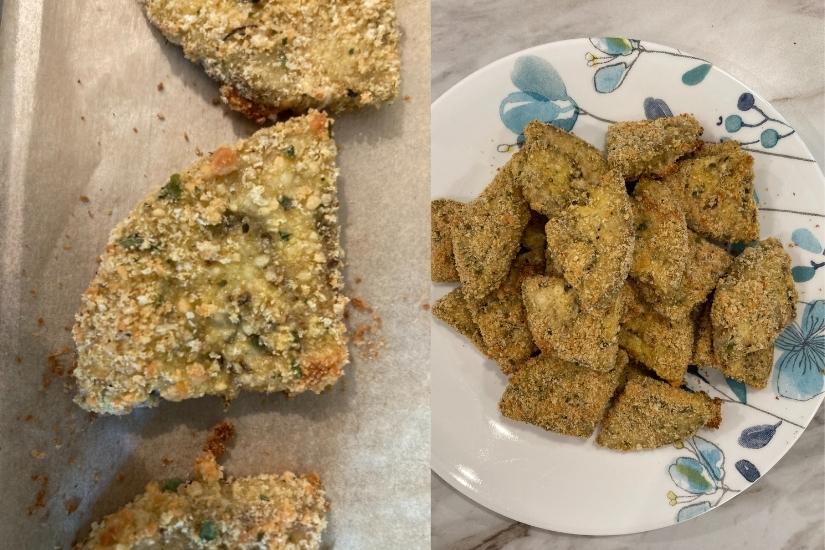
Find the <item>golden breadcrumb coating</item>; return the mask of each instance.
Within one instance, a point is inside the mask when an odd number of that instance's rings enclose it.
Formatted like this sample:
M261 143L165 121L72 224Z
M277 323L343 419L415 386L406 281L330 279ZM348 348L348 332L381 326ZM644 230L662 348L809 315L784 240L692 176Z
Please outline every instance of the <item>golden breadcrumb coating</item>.
M615 172L611 171L606 174L598 185L587 193L587 198L562 210L558 216L550 218L546 226L548 249L552 262L563 274L565 280L577 290L580 307L586 311L603 300L612 303L628 274L632 262L634 245L634 229L632 208L622 178Z
M635 242L630 275L659 295L666 297L671 296L681 287L687 264L685 260L689 255L689 237L686 221L677 201L669 190L658 181L644 178L636 185L632 201L635 224Z
M327 109L335 112L392 100L398 94L400 77L399 34L392 0L315 0L296 2L281 0L254 1L236 0L140 0L150 21L172 42L181 45L187 58L202 65L209 76L221 83L221 97L230 107L261 123L284 112L300 114L310 109Z
M750 386L760 389L766 388L773 364L774 351L773 346L747 354L743 358L735 357L728 362L724 363L720 361L713 349L713 333L710 314L711 309L709 304L704 309L697 323L695 344L692 362L698 366L720 370L726 377L738 380Z
M689 254L684 258L687 266L681 287L665 298L645 285L639 285L638 289L645 301L649 303L656 312L674 321L686 318L710 295L719 280L728 270L734 258L723 248L704 239L696 233L689 231Z
M544 272L546 263L546 237L545 228L547 221L546 217L535 212L531 212L531 217L522 235L520 242L521 246L519 256L523 257L526 262L533 266L538 267L540 272Z
M73 373L78 385L77 404L100 413L124 414L136 407L155 405L160 397L175 401L211 394L231 398L241 390L299 392L324 390L341 376L348 357L343 315L347 299L342 294L335 159L336 149L329 133L330 120L322 113L316 112L259 131L231 147L222 147L180 174L174 174L162 188L149 195L113 230L96 275L84 295L73 332L78 351L77 367Z
M74 547L78 550L161 549L215 549L262 550L266 549L307 550L320 548L322 532L327 527L326 514L329 506L317 474L299 476L289 472L278 475L265 474L251 477L226 479L213 454L207 451L197 459L194 480L186 482L176 479L149 483L144 493L122 508L93 524L88 539Z
M628 283L628 304L623 318L619 335L619 344L629 355L655 372L659 377L675 386L681 385L693 352L694 329L692 319L686 318L674 321L660 315L642 301L632 284Z
M617 357L616 368L607 372L598 372L563 361L546 354L530 359L511 379L500 400L499 409L503 415L514 420L527 422L548 430L568 435L586 438L590 436L603 416L610 400L617 388L624 380L627 364L627 356L621 351Z
M514 157L516 179L532 209L547 216L554 216L572 203L586 197L587 191L599 184L603 175L607 172L607 163L599 151L583 140L550 124L533 121L524 128L525 146Z
M607 161L610 168L618 171L629 182L644 176L653 176L662 177L675 171L675 164L678 159L696 150L702 143L700 139L703 129L697 120L690 114L681 114L676 116L658 118L653 120L631 121L613 123L608 127L606 139L607 153Z
M736 359L741 359L747 354L772 347L776 337L795 317L797 295L790 269L790 258L776 238L769 238L747 248L735 259L729 272L717 285L711 311L714 350L721 362L729 363Z
M631 451L656 448L679 442L693 435L702 427L718 428L721 418L721 401L710 398L702 392L695 393L674 387L646 376L630 376L624 388L608 411L602 423L602 427L597 437L597 443L602 446L621 451Z
M479 329L473 319L467 302L463 294L461 287L453 290L449 293L438 300L432 307L432 314L436 317L455 329L474 343L479 350L486 354L486 349Z
M477 301L499 286L509 271L512 261L519 249L519 241L530 217L529 208L513 178L510 163L498 170L494 179L476 199L466 205L462 214L458 216L452 231L455 262L465 297Z
M614 369L618 348L619 323L625 308L626 295L622 291L612 302L583 311L579 305L576 291L558 277L546 276L535 276L525 279L522 290L528 325L536 344L543 353L555 355L564 360L595 370L604 372Z
M508 275L500 287L478 301L468 300L469 309L482 337L486 353L498 363L505 375L514 372L537 350L527 323L525 311L521 296L522 281L529 276L543 273L543 266L531 265L529 253L517 257Z
M446 199L439 199L431 201L431 277L434 282L455 282L459 281L454 260L451 230L456 218L464 208L464 204L457 201Z
M726 141L719 144L706 143L695 155L679 162L677 171L663 181L680 200L689 227L706 238L723 242L750 242L759 238L759 227L757 206L753 196L753 158L734 141Z

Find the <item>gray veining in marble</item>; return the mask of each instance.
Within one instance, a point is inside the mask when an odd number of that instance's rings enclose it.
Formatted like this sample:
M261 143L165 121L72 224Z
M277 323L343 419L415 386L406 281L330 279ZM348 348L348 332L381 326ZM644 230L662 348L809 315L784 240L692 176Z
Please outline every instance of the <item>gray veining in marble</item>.
M725 2L597 1L486 0L432 0L432 95L434 99L472 72L501 57L533 45L582 36L631 36L673 46L710 60L756 90L778 108L803 139L822 168L825 164L825 4L820 0ZM624 536L596 538L562 534L526 527L489 511L460 495L435 475L432 479L432 546L437 549L522 550L549 548L556 550L649 550L667 547L672 550L717 549L817 550L825 547L825 412L821 409L807 430L784 458L751 489L714 512L687 523L652 532Z

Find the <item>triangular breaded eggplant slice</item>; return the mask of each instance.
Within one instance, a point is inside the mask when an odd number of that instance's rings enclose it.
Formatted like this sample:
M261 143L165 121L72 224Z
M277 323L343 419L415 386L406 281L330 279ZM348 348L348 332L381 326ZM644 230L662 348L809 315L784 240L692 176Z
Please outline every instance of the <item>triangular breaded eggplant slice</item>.
M469 306L463 294L461 287L453 289L453 290L438 300L432 307L432 312L434 316L455 329L461 334L474 343L479 350L486 354L485 346L478 326L473 319Z
M739 256L735 258L728 274L719 281L714 295L711 312L714 352L723 363L729 363L737 359L741 359L747 354L772 347L777 336L795 317L797 294L791 272L791 259L777 239L769 238L745 249Z
M542 352L555 355L562 359L584 367L603 372L612 370L615 365L618 348L619 323L625 308L626 293L622 292L611 302L583 311L579 305L577 292L561 278L552 276L535 276L526 278L521 288L528 324L536 344Z
M741 148L737 142L728 140L722 143L707 143L692 156L679 162L677 170L662 181L679 199L689 227L706 238L721 242L750 242L759 239L758 209L753 194L753 183L754 177L752 156Z
M231 398L241 390L298 393L308 390L320 392L340 378L348 358L343 315L347 299L342 295L335 157L337 151L328 131L329 118L320 112L313 113L261 130L248 139L218 150L179 174L173 174L164 186L147 197L112 231L97 273L84 295L73 332L78 351L76 402L88 410L121 415L137 407L155 405L160 398L176 401L212 394Z
M469 300L481 299L500 285L509 272L511 264L519 248L520 239L530 218L529 208L513 178L510 162L499 169L493 180L478 197L466 205L461 214L457 216L452 232L455 263L465 297Z
M400 75L399 36L392 0L325 2L316 1L296 2L281 0L253 1L230 0L140 0L150 21L172 42L181 45L187 58L202 65L209 76L221 83L221 97L227 105L260 123L284 113L299 114L311 109L324 109L335 112L392 100L398 94Z
M458 282L459 278L455 266L451 229L457 217L463 211L464 203L447 199L436 199L431 202L431 279L436 282Z
M592 434L604 414L608 404L618 386L623 382L628 361L625 353L619 352L614 370L606 372L598 372L563 361L546 354L531 359L525 363L511 379L500 400L499 409L503 415L514 420L527 422L557 433L586 438Z
M698 366L720 370L726 377L738 380L750 386L761 389L766 387L773 365L774 350L772 346L747 354L743 358L735 357L728 362L721 362L714 350L712 337L713 333L710 316L710 304L706 305L697 323L696 336L692 362Z
M589 190L585 199L569 206L548 221L546 227L549 258L571 286L577 290L581 308L586 311L603 300L612 301L626 279L632 262L634 246L634 225L632 208L622 178L612 170L605 175L597 186Z
M587 191L600 182L602 177L607 171L607 164L601 152L577 136L548 124L533 120L524 128L525 146L514 157L516 179L532 210L551 217L556 215L570 204L581 199Z
M693 435L702 427L717 428L721 421L721 401L710 398L702 392L695 393L678 388L646 376L630 376L624 388L607 412L596 440L599 445L619 451L631 451L656 448L679 442Z
M630 275L641 283L649 287L658 295L664 297L672 296L682 285L687 265L685 261L689 251L689 234L684 215L680 208L678 200L673 197L671 191L658 181L645 178L637 182L632 200L635 226L635 242Z
M644 176L662 177L675 171L677 160L699 148L702 144L700 137L704 131L697 120L690 114L681 114L676 116L659 118L652 120L626 121L609 124L606 137L607 161L610 168L618 171L627 181L634 181Z

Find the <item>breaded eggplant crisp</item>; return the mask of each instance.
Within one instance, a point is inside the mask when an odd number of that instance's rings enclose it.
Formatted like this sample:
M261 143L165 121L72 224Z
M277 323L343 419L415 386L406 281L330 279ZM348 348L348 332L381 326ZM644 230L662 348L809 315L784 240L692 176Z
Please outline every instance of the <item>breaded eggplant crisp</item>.
M729 363L750 353L772 347L774 341L784 327L795 318L797 295L790 269L790 258L776 238L769 238L745 249L734 261L728 274L719 281L715 292L711 312L714 351L722 363Z
M310 109L324 109L336 112L392 100L398 94L400 75L399 34L392 0L313 0L298 2L283 0L252 1L246 0L140 0L148 18L171 42L181 45L188 59L203 66L209 76L219 82L222 99L231 108L260 123L284 113L300 114Z
M711 308L709 303L704 309L697 323L695 343L692 362L698 366L720 370L726 377L738 380L752 387L760 389L766 388L773 364L774 351L773 346L747 354L740 358L736 357L727 362L720 361L713 349L713 333L710 314Z
M619 324L625 308L626 297L624 291L610 303L583 311L579 305L577 292L561 278L550 276L535 276L525 279L522 290L528 325L536 344L543 353L555 355L564 360L601 372L612 370L615 366L618 349Z
M455 282L459 280L455 265L453 250L451 229L457 217L464 208L464 204L457 201L446 199L438 199L431 202L431 279L436 282Z
M602 427L597 437L597 444L618 451L632 451L655 448L679 442L695 434L700 427L718 428L721 418L721 401L710 398L702 392L695 393L678 388L646 376L630 376L624 388L608 411L602 423Z
M585 141L574 135L549 124L533 121L524 128L525 146L514 157L514 173L525 197L533 210L547 216L555 216L572 203L584 197L588 190L599 184L603 175L607 172L607 164L601 153Z
M700 137L704 131L697 120L690 114L681 114L673 117L663 117L651 120L616 122L608 127L606 139L607 151L607 161L610 168L616 170L628 181L634 181L643 176L652 176L661 177L672 173L676 168L676 161L699 148L702 144Z
M685 258L689 256L689 237L684 215L680 209L678 201L673 198L671 192L658 181L645 178L639 181L635 188L632 202L635 224L635 242L630 275L662 297L670 297L681 287L686 268Z
M476 345L479 350L486 354L484 342L478 326L473 319L467 302L460 286L438 300L432 307L432 312L434 316L454 328Z
M511 378L498 406L503 415L514 420L527 422L551 431L568 435L586 438L591 435L602 418L609 402L617 388L624 380L628 359L622 351L618 353L615 369L607 372L598 372L563 361L546 354L531 359Z
M213 453L207 450L202 453L196 462L194 479L189 482L177 479L149 483L144 493L119 510L94 523L86 540L76 545L75 550L147 549L152 548L177 549L222 549L255 550L262 549L307 550L320 548L329 505L319 479L315 474L300 476L288 471L279 475L266 474L249 477L225 479L223 470Z
M341 376L348 357L343 315L347 299L342 295L335 157L337 151L329 133L330 120L323 113L315 112L259 131L248 139L219 149L181 173L172 175L165 185L145 198L112 232L97 273L83 297L73 333L78 352L77 368L73 372L79 390L75 401L86 410L123 415L136 407L156 405L160 398L176 401L210 394L233 398L241 389L268 392L321 392Z
M753 158L734 141L726 141L718 144L707 143L691 157L679 162L678 169L664 180L664 184L673 190L674 194L679 197L689 227L706 238L722 242L750 242L759 238L758 210L753 195Z
M457 217L452 233L455 264L467 300L479 300L499 286L509 272L511 264L519 248L520 239L530 218L529 208L513 178L509 163L498 170L494 179L476 199L466 205L461 215Z
M638 290L646 302L658 313L674 321L686 318L700 305L704 302L716 286L719 280L728 270L733 260L733 256L723 248L710 242L693 232L689 230L689 253L686 257L686 269L681 286L669 296L663 297L645 285L638 285Z
M656 373L659 377L675 386L681 385L693 352L694 326L690 317L674 321L660 315L651 308L642 300L632 284L628 283L626 287L628 301L619 332L619 344L630 356Z
M579 203L568 206L555 217L550 218L546 226L548 249L551 262L561 270L565 280L577 290L579 303L582 310L587 311L603 300L612 303L628 274L632 262L634 245L634 228L632 207L622 179L616 172L610 171L604 176L599 184L587 193L587 198Z

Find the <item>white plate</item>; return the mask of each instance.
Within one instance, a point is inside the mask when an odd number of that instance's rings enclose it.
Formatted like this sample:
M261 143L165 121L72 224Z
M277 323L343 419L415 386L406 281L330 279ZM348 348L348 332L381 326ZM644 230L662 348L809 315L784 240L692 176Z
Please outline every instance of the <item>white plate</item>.
M748 488L784 455L806 427L822 400L825 354L825 276L823 246L825 238L825 179L799 136L763 98L709 62L645 41L618 39L577 39L535 47L496 61L461 81L432 105L432 196L469 200L476 196L511 154L523 123L535 117L555 123L603 149L607 121L639 119L669 113L691 112L704 124L706 140L737 139L753 151L762 237L777 236L791 255L800 298L797 322L784 331L776 346L774 371L767 389L759 391L728 381L716 372L694 371L688 385L725 399L721 429L703 430L682 448L671 446L652 451L623 454L599 448L594 443L551 433L501 417L496 406L507 382L494 363L477 352L470 343L435 319L431 326L432 395L432 469L465 496L505 516L538 527L569 533L597 535L632 533L664 527L711 510ZM433 301L450 290L450 285L433 285Z

